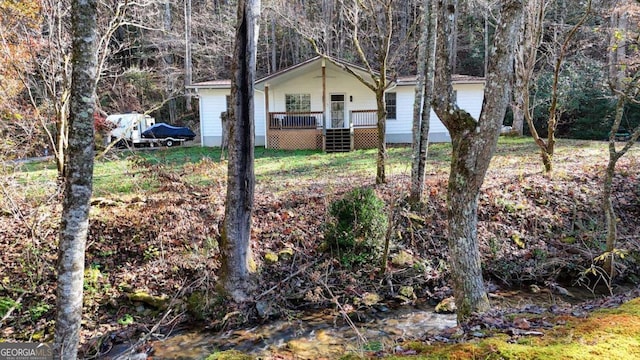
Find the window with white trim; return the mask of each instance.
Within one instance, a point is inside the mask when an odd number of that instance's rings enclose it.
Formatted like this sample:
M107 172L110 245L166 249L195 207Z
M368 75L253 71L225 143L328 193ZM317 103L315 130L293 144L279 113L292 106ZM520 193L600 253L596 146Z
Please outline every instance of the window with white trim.
M285 94L285 102L286 112L311 112L310 94Z
M395 120L397 115L396 114L397 102L396 100L397 96L395 92L388 92L385 95L386 120Z

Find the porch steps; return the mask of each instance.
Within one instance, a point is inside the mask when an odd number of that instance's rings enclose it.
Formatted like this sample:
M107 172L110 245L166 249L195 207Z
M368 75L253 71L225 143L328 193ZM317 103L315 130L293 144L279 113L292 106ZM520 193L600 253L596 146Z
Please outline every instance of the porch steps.
M348 152L352 150L352 139L351 132L349 128L345 128L343 129L326 129L325 146L325 150L327 153L336 152Z

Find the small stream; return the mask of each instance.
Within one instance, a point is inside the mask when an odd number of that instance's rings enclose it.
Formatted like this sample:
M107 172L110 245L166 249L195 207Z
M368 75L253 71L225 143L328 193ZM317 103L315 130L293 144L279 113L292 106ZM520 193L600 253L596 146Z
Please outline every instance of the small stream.
M431 307L406 307L390 310L383 307L381 311L372 311L366 315L367 319L355 322L356 330L347 324L339 314L310 313L299 318L288 320L280 320L249 328L212 333L194 331L181 333L152 343L154 359L203 359L216 351L235 350L261 358L288 358L303 359L336 358L350 351L356 352L364 350L375 351L392 348L400 341L422 337L427 333L438 332L447 328L456 326L455 314L436 314ZM108 358L121 358L113 350Z
M164 339L151 342L153 359L204 359L216 351L233 350L262 359L328 359L337 358L349 352L391 350L402 341L423 338L427 335L436 335L443 330L457 326L455 314L436 314L434 308L424 304L390 309L383 305L372 307L363 312L357 312L357 318L351 317L356 326L350 326L337 311L310 312L298 317L274 321L248 328L216 332L210 332L194 330L181 332ZM572 294L570 297L560 297L544 291L537 293L519 290L511 291L503 291L492 295L492 303L495 308L518 308L530 304L545 307L558 305L569 306L595 297L592 293L580 288L569 288ZM101 359L134 360L147 359L146 355L123 356L131 344L119 344Z

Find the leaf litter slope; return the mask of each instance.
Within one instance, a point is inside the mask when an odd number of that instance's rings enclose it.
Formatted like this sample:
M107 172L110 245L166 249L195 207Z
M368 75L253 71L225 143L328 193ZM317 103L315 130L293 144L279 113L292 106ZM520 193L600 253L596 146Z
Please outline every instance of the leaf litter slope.
M114 330L122 338L144 331L144 326L159 322L164 330L195 320L204 320L207 327L220 328L269 317L294 316L297 310L333 308L338 303L364 320L375 302L390 304L417 301L435 303L449 296L445 206L449 147L440 144L431 146L425 197L428 201L420 212L411 211L403 200L409 186L409 148L390 148L389 182L375 189L393 211L392 247L386 276L378 275L379 264L367 263L351 267L325 250L323 244L328 205L348 191L358 186L374 186L376 153L372 150L341 154L326 154L310 151L288 152L258 149L256 164L257 183L252 245L258 268L255 304L236 313L216 296L215 285L219 261L217 241L224 210L226 165L217 161L219 153L211 149L185 148L144 153L100 163L95 172L106 176L96 183L86 261L91 281L85 283L85 319L83 330L85 348L99 348L93 341ZM481 193L478 230L486 278L497 288L515 288L527 292L530 285L546 286L554 283L595 286L599 277L580 277L602 251L603 228L600 207L601 180L607 157L605 143L567 141L554 157L558 168L551 177L541 174L539 156L532 142L508 140L500 144ZM0 338L21 340L50 339L55 300L55 259L60 196L55 181L33 168L5 168L0 226L0 255L2 259L0 301L20 301L3 320ZM637 282L640 219L640 163L637 149L620 160L614 184L616 210L619 217L619 248L630 251L621 264L621 280ZM130 300L137 291L168 300L161 308ZM134 318L133 325L122 319ZM171 308L171 316L161 317Z

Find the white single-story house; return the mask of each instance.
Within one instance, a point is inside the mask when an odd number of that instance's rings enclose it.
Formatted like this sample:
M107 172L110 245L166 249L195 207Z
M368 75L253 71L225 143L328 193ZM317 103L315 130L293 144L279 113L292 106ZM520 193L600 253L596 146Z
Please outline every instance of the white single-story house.
M373 148L377 146L377 119L375 94L354 76L333 62L323 57L316 57L258 80L255 84L255 145L279 149L324 149L328 151L345 151L361 148ZM187 87L195 91L199 99L201 145L206 146L220 146L222 137L221 113L227 112L230 93L230 80L218 80L196 83ZM384 95L387 108L386 143L412 143L413 108L416 81L415 77L403 77L391 82ZM459 75L453 75L453 85L459 106L475 117L479 117L483 100L484 78ZM448 132L432 110L430 125L430 142L447 142L451 140ZM365 79L372 79L364 68L333 59L340 64L344 64ZM333 134L346 134L342 140ZM342 150L333 146L344 146Z

